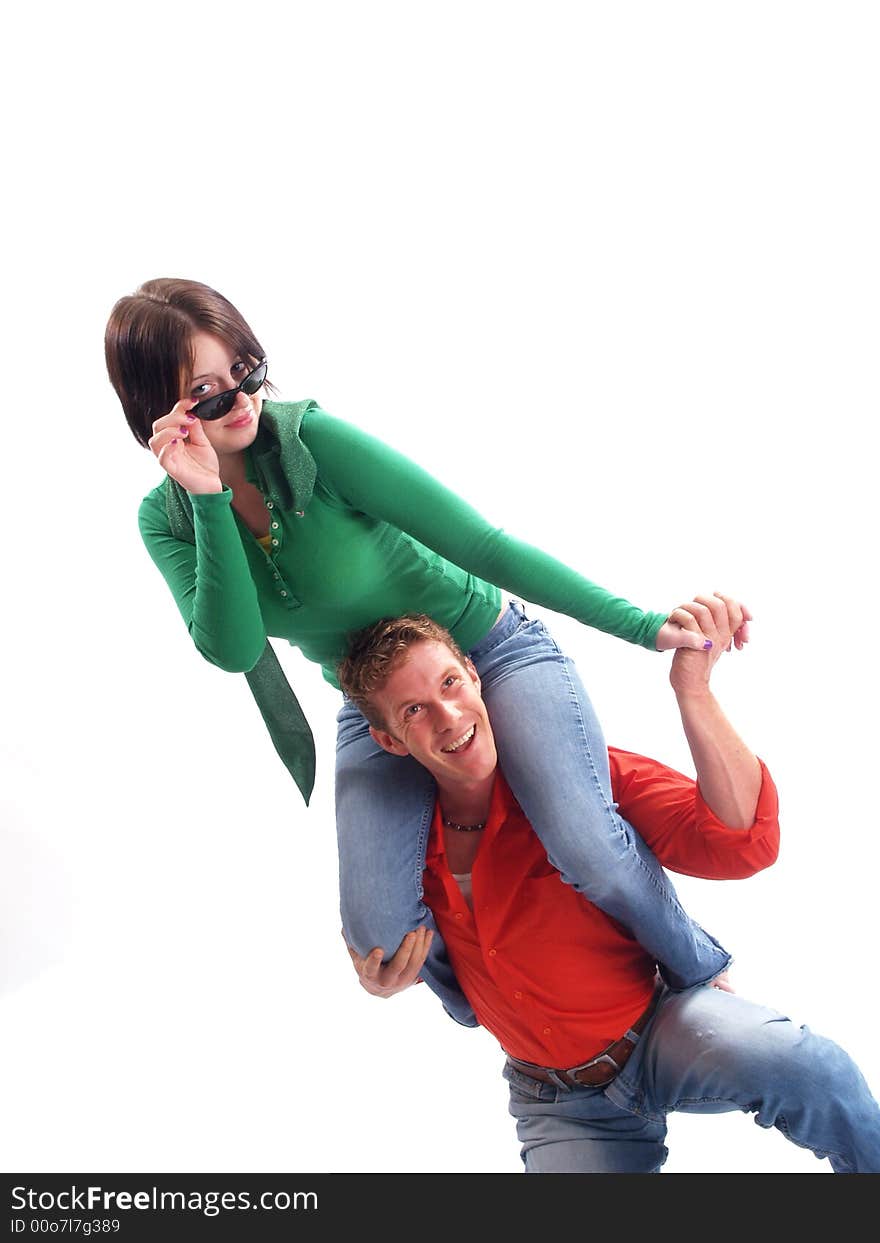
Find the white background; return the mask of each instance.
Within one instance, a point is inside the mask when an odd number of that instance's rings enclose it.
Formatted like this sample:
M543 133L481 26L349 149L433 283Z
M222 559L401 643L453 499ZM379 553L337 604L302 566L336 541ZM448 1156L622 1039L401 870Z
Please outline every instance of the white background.
M335 694L292 648L280 653L317 730L317 791L308 813L269 744L244 682L201 661L136 533L135 509L159 470L131 438L103 370L102 332L113 301L155 275L192 276L223 290L254 325L283 398L310 397L410 454L497 521L649 609L718 588L740 595L756 614L750 649L723 659L717 688L737 727L772 767L782 796L784 846L777 866L749 882L680 884L689 909L735 952L738 989L841 1041L880 1091L874 949L879 855L875 804L878 600L875 537L878 301L877 16L872 3L442 3L200 4L155 2L150 6L42 4L5 18L4 117L4 542L0 1063L4 1119L0 1167L10 1171L516 1171L520 1164L494 1040L451 1023L424 986L383 1004L358 989L339 934L332 796ZM610 740L690 770L662 657L543 613L581 668ZM812 1156L740 1117L671 1120L669 1171L824 1171Z

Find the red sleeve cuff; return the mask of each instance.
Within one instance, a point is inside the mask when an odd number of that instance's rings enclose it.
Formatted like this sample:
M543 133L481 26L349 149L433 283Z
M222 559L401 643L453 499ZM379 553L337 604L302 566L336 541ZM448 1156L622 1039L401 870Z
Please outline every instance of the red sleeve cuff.
M778 794L775 784L764 762L760 760L762 782L753 823L746 829L731 829L716 817L703 798L698 785L695 794L695 807L698 829L709 850L717 856L724 856L732 864L742 864L733 870L725 869L731 879L750 875L772 864L777 858L779 845Z

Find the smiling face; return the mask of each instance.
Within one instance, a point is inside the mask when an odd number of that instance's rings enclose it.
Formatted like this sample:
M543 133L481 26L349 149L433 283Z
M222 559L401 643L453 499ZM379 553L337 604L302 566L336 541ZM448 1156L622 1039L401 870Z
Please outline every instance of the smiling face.
M203 331L197 331L192 336L193 366L192 377L182 396L199 401L236 387L255 366L254 361L235 353L232 347L220 338ZM237 453L252 444L257 431L262 406L261 389L250 397L239 390L230 413L215 421L206 421L201 424L206 436L218 455Z
M490 722L480 691L480 680L470 660L462 663L445 644L434 640L424 640L411 646L403 659L393 669L382 687L370 697L386 728L371 728L372 737L385 749L396 755L411 755L431 772L442 792L472 788L492 778L497 765L497 754Z

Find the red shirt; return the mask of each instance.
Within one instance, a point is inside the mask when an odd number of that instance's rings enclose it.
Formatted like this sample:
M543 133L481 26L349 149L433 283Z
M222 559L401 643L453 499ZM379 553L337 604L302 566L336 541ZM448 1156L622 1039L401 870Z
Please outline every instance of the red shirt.
M447 866L439 804L435 809L424 873L425 900L432 910L457 977L481 1025L492 1032L511 1056L540 1065L561 1068L582 1064L619 1038L646 1008L654 990L655 962L622 926L562 881L498 770L486 827L472 869L472 911ZM711 879L736 879L751 875L775 862L779 841L778 804L775 786L763 762L761 788L754 824L744 831L727 828L708 808L693 780L644 757L609 747L612 790L621 815L636 826L661 863L675 872Z

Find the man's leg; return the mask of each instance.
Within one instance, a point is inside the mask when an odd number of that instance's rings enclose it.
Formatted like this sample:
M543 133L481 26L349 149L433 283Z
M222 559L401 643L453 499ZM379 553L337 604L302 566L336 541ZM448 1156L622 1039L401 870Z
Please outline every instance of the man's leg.
M751 1112L760 1127L777 1127L789 1140L829 1160L836 1173L880 1172L880 1108L855 1063L839 1045L795 1024L781 1013L712 987L699 987L680 994L667 994L618 1080L607 1089L609 1097L655 1120L676 1109L691 1113Z
M522 1145L521 1154L526 1173L656 1173L667 1157L665 1119L646 1119L612 1102L601 1088L576 1088L569 1091L530 1079L507 1064L503 1072L510 1089L510 1112L517 1120L517 1133Z

